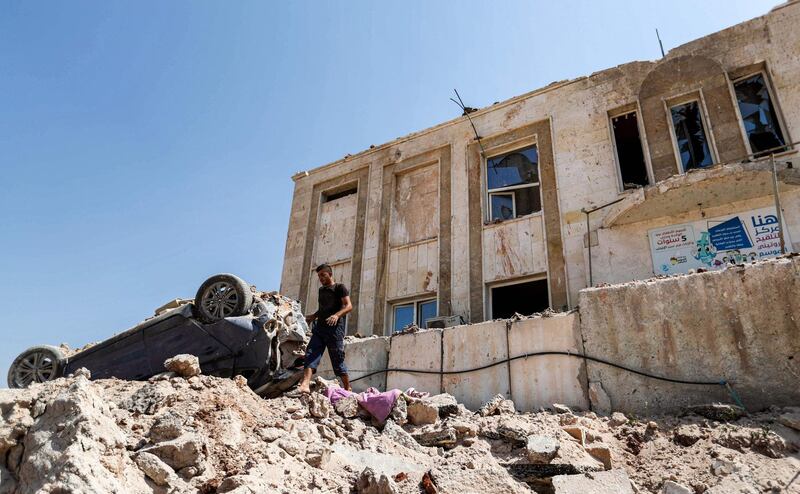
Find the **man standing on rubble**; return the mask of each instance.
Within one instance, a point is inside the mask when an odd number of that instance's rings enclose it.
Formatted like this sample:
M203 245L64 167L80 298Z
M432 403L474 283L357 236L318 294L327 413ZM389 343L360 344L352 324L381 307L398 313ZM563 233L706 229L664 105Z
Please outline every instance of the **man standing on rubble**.
M351 390L345 359L344 341L346 320L345 315L352 310L352 305L347 287L343 284L335 282L331 267L325 263L315 268L321 284L318 297L318 310L313 314L306 316L306 321L310 323L316 320L305 356L305 364L303 377L299 387L300 393L309 393L312 374L317 368L326 348L327 348L334 372L342 381L343 388L347 390Z

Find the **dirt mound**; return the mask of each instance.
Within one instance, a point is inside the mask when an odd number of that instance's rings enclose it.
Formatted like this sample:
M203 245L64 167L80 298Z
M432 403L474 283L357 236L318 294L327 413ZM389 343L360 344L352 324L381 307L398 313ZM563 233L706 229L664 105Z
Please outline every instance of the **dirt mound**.
M653 421L629 420L617 413L611 418L570 411L515 414L512 404L497 400L484 409L485 416L472 413L446 395L421 399L402 396L385 424L377 424L361 411L324 405L325 397L261 399L248 388L243 378L226 379L204 376L159 378L146 382L111 380L90 381L83 376L58 380L21 390L0 390L0 493L138 492L265 493L328 492L409 493L430 492L450 493L595 492L783 492L800 467L798 456L797 410L777 410L728 423L712 421L697 415L658 418ZM787 492L799 488L797 479Z

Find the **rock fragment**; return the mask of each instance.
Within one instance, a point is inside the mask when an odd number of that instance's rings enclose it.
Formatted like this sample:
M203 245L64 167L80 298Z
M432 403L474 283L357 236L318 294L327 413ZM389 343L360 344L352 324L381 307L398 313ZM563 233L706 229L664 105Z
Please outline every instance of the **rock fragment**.
M609 425L612 427L618 427L624 425L628 423L628 419L623 413L619 412L613 412L609 421Z
M536 435L532 435L527 437L526 448L526 454L528 461L534 464L545 464L550 462L557 454L560 446L558 440L551 437Z
M610 470L613 468L612 455L611 451L607 445L603 444L596 444L589 445L585 448L587 453L600 462L601 462L606 470Z
M418 400L416 399L407 404L407 417L410 422L415 425L421 425L434 424L438 421L439 415L439 411L437 407L424 400Z
M330 414L332 406L330 401L327 397L320 393L314 393L306 396L309 414L314 417L319 418L327 418Z
M174 372L181 377L187 378L201 374L201 370L198 357L188 354L179 354L165 361L164 364L165 369L170 372Z
M156 456L175 470L179 470L185 467L198 465L202 460L204 456L204 445L202 439L193 434L185 434L179 438L159 443L153 446L142 449L142 453L150 453Z
M407 404L406 399L401 395L396 401L394 406L389 416L395 423L399 425L403 425L408 422L407 413Z
M691 446L701 439L703 435L698 425L694 424L684 424L676 428L673 433L673 439L676 444L687 447Z
M329 448L322 446L316 446L307 450L305 458L306 463L316 468L324 469L331 457L331 451Z
M399 491L394 481L383 473L379 477L372 468L367 467L362 471L356 484L356 492L359 494L398 494Z
M454 428L448 427L443 429L425 430L413 432L412 437L420 444L424 446L435 447L442 447L449 448L455 446L457 441L457 434Z
M149 478L157 485L162 486L166 486L174 476L174 472L172 468L152 453L144 452L138 454L135 459L136 464L145 474Z
M694 494L694 490L688 488L671 480L666 480L662 486L661 494Z
M336 412L344 417L349 419L354 418L358 415L359 407L357 398L354 394L344 398L339 399L334 406Z
M515 408L513 403L511 400L507 400L502 394L498 394L482 406L477 412L480 416L484 417L498 414L515 413Z
M777 419L779 423L785 426L800 432L800 408L789 408L783 413Z

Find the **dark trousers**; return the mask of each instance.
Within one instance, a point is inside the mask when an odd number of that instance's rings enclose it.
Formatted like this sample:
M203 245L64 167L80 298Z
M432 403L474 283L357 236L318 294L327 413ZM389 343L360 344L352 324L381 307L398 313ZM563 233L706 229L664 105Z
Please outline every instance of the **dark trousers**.
M345 318L340 318L335 326L328 326L324 320L319 320L315 323L310 340L307 346L305 358L305 368L317 369L326 348L327 348L335 375L339 376L349 374L345 362L345 350L344 346L345 326Z

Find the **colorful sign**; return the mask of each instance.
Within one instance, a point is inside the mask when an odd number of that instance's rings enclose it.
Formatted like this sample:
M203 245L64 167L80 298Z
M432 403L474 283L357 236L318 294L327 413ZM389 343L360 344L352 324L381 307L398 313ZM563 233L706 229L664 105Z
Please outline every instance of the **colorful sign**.
M655 275L685 273L693 269L719 269L729 265L773 257L780 255L780 229L774 207L757 210L684 224L655 229L648 232ZM792 245L787 231L784 227L784 237L786 245Z

